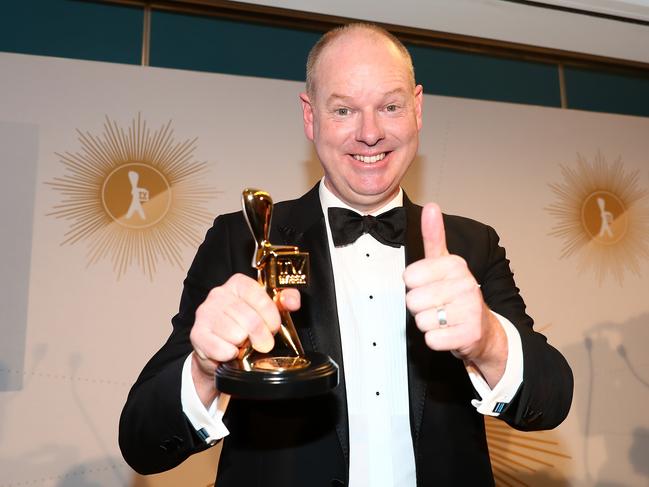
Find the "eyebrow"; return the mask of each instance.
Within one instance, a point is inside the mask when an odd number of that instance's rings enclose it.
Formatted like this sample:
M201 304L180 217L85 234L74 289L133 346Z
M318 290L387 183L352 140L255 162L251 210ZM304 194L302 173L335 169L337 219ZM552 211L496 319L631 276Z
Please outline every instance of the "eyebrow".
M349 96L342 95L334 93L332 94L331 94L327 100L327 104L331 104L332 102L340 100L341 101L347 102L352 100L353 99Z
M350 96L334 93L329 96L327 100L327 105L333 102L339 100L345 102L350 102L354 99ZM402 88L397 88L387 92L383 96L383 98L388 98L394 95L399 94L404 94L407 92Z

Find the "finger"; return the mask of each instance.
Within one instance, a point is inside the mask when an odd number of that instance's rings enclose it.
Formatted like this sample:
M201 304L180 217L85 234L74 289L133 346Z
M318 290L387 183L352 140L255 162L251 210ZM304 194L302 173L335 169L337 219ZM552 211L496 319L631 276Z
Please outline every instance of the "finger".
M272 339L272 335L266 326L265 323L255 310L242 300L236 300L227 307L222 310L222 315L219 319L219 327L213 329L213 333L236 346L240 347L250 338L251 330L260 327L267 330L268 340ZM256 340L261 340L257 337Z
M200 328L194 327L190 335L191 342L197 355L201 361L215 362L217 363L229 361L237 356L238 349L235 345L214 334L209 330L205 328Z
M460 328L467 323L468 316L463 305L448 305L442 307L427 309L414 315L416 325L419 330L423 332L427 332L431 330L450 328ZM441 324L439 319L445 319L446 324Z
M280 323L280 316L276 305L267 293L265 289L256 281L244 275L238 274L229 279L226 285L230 285L234 294L240 298L257 313L273 334L278 331Z
M435 281L409 290L406 295L406 306L411 313L415 314L428 309L435 309L441 306L458 301L463 300L478 288L475 280L471 277L463 277L461 278L454 278L441 281Z
M246 338L249 338L251 344L254 349L260 352L265 353L271 350L274 345L274 339L271 329L261 316L257 310L253 308L244 300L239 300L228 307L224 309L224 314L227 318L219 329L219 336L239 346L243 344Z
M195 315L195 321L190 335L199 338L204 334L212 334L220 337L235 346L240 346L248 337L247 327L245 323L247 319L261 320L245 301L233 293L231 289L224 285L211 290L207 298L197 309ZM202 352L207 352L206 347L198 346Z
M295 311L299 309L301 304L301 297L300 292L296 289L292 288L282 289L278 295L277 300L282 309L289 311Z
M461 355L469 348L479 340L480 336L480 331L479 327L448 326L447 327L435 328L425 332L425 342L430 349L437 351L460 351Z
M470 274L466 262L462 257L455 255L447 255L434 259L423 259L410 264L405 270L403 274L403 278L407 288L411 289L426 285L434 282L449 279L463 278Z
M249 337L253 347L262 352L270 350L274 345L272 334L279 330L280 317L276 306L260 284L251 278L242 274L235 274L222 286L217 287L211 290L207 298L199 307L196 312L196 318L192 332L198 337L203 337L204 333L214 334L235 347L241 346ZM200 341L196 341L195 346L205 355L210 356L209 345L205 345ZM208 340L205 338L199 338L199 340Z
M459 335L454 327L447 327L443 328L436 328L425 332L424 337L426 344L431 350L438 351L448 351L455 350L460 347Z
M424 249L425 258L433 258L448 255L446 244L445 230L441 211L438 205L434 203L427 203L422 210L421 222L421 226Z

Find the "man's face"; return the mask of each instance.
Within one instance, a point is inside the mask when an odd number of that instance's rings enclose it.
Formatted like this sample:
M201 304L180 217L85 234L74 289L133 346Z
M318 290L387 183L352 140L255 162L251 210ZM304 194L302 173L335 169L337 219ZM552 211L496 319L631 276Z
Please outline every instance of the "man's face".
M421 127L422 87L413 85L406 60L393 44L384 37L362 30L344 34L326 47L317 63L313 100L306 94L301 95L306 135L314 144L325 173L325 184L337 196L351 206L363 212L370 212L381 207L396 195L401 180L415 156L418 148L418 134Z

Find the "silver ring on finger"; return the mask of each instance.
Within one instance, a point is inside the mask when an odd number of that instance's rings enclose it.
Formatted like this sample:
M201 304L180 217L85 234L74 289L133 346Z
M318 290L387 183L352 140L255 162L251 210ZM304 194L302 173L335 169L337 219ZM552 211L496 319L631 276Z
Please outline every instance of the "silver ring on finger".
M447 316L446 310L444 306L441 306L436 309L438 323L440 328L446 327L448 325Z

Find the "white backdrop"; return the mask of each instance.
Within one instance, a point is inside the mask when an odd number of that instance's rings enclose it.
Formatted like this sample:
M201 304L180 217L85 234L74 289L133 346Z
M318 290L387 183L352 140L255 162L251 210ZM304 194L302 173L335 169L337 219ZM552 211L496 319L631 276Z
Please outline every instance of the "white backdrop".
M146 478L135 475L121 460L116 440L118 416L131 382L170 331L169 320L177 308L184 273L196 248L180 237L196 233L198 241L209 226L200 211L213 215L238 209L241 188L261 186L279 200L300 195L320 177L319 165L302 131L298 97L302 83L9 54L0 55L0 128L3 207L2 294L13 293L2 312L0 359L0 487L23 485L28 482L55 487L205 485L213 483L218 447L192 459L172 472ZM648 485L649 421L645 411L649 396L649 359L643 349L649 341L649 239L646 192L649 185L649 119L431 96L427 95L420 153L404 184L415 201L437 200L447 212L466 215L493 225L500 233L536 325L567 356L576 376L575 400L568 420L556 431L524 434L488 422L495 469L501 485L533 486ZM170 182L179 176L164 162L174 158L173 144L195 139L177 163L182 168L206 162L206 172L194 177L194 186L171 186L186 199L174 199L162 222L148 233L127 226L136 219L113 221L106 217L106 185L118 164L147 164L154 145L172 148L154 161ZM593 231L593 220L584 217L600 195L616 220L611 223L616 239L590 235L588 243L570 256L560 257L567 243ZM99 231L81 230L77 241L65 244L66 233L96 217ZM163 244L177 244L180 266L163 259ZM133 160L119 159L120 145L144 148ZM94 263L88 256L93 240L109 252ZM109 255L132 257L123 273L114 268ZM153 133L170 123L173 141L160 142ZM136 234L146 237L142 252L127 242ZM158 261L150 273L137 265L141 257ZM64 204L72 211L70 220L52 214ZM577 180L568 179L561 168L577 172ZM137 134L138 119L151 130ZM552 234L563 221L565 235ZM142 203L149 214L155 210L153 203ZM76 161L77 173L62 163ZM104 126L107 116L113 135Z

